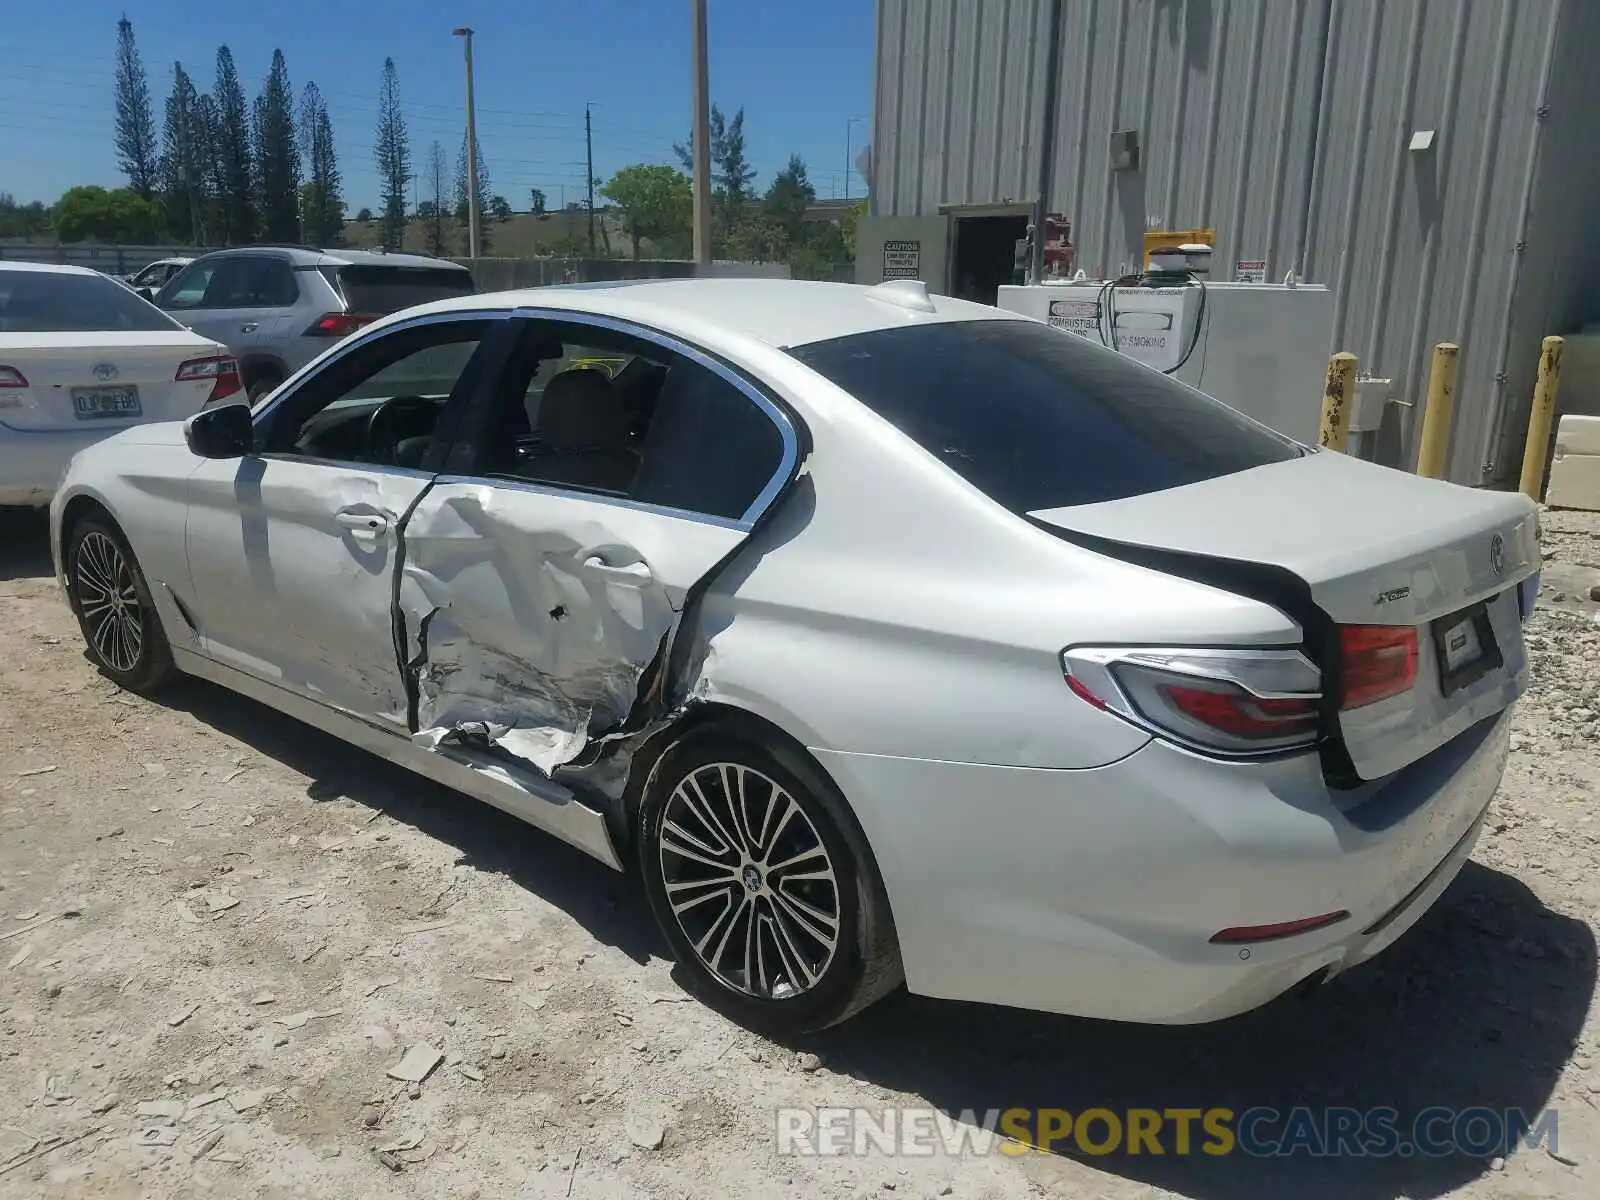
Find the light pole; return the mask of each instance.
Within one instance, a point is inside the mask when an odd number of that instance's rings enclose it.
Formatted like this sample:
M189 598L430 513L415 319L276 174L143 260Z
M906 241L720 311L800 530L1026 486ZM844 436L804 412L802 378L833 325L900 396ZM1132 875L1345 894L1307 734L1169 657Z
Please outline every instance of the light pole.
M461 26L452 30L452 35L463 38L466 75L466 156L468 199L468 246L470 258L478 258L479 235L478 154L475 131L475 110L472 41L474 31L469 27Z
M847 118L846 157L844 183L844 199L848 200L850 195L850 172L853 166L851 137L854 123L866 123L867 117L857 117Z
M693 122L692 126L693 206L693 244L695 260L700 264L709 264L712 258L711 243L709 113L709 95L707 53L707 0L693 0Z

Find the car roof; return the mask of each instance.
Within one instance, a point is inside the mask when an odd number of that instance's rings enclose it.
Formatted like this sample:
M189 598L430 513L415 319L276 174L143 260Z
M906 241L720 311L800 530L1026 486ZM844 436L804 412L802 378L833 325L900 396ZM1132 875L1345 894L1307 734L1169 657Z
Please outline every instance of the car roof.
M293 245L262 244L230 247L210 252L202 257L234 256L267 252L284 255L299 266L383 265L401 267L445 269L466 271L464 267L451 261L418 254L392 253L349 249L329 250Z
M406 314L493 309L564 309L585 313L609 315L692 337L710 328L740 334L774 347L785 348L882 329L943 322L994 319L1025 319L989 306L929 293L915 280L872 286L831 282L749 278L700 278L565 285L454 297L406 310Z
M12 260L0 260L0 271L19 271L87 276L104 276L102 272L90 268L73 265L36 263Z

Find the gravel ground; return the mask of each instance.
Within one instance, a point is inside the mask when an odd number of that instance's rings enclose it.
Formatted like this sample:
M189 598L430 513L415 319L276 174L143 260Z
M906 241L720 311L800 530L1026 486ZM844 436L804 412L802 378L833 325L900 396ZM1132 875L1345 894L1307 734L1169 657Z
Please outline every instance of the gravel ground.
M1385 956L1314 993L1214 1027L1142 1028L895 997L844 1029L786 1047L745 1032L682 996L634 884L493 810L400 772L319 732L207 684L185 683L155 703L121 693L91 669L49 573L42 523L26 513L0 519L0 997L0 1197L536 1197L907 1196L1528 1197L1600 1195L1600 1031L1591 1015L1600 901L1594 802L1600 785L1600 626L1588 588L1600 583L1600 518L1547 513L1547 588L1530 627L1535 683L1520 712L1509 773L1474 861L1429 916ZM1136 1155L796 1160L774 1153L773 1111L778 1105L930 1105L946 1109L1299 1105L1559 1109L1560 1157L1529 1149L1509 1159L1258 1159ZM415 1046L443 1056L419 1086L390 1075Z

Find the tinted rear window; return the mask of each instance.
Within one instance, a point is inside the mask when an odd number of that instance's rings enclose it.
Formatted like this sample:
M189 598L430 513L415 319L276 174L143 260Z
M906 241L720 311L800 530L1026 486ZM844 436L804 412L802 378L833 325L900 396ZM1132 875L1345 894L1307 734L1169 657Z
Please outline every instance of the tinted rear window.
M1076 336L1026 321L984 320L881 330L790 348L791 354L865 404L994 500L1019 513L1112 500L1184 485L1295 457L1301 449L1222 404Z
M169 332L182 327L124 285L102 275L83 275L21 270L0 271L0 333L57 332Z
M463 269L387 266L346 266L333 269L336 285L343 295L350 310L357 313L383 315L416 305L472 292L474 288L470 273Z

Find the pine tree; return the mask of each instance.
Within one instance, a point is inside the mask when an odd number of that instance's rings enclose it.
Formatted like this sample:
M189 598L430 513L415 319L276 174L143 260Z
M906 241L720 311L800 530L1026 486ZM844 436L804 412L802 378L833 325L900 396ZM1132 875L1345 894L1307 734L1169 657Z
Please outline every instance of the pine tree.
M158 172L159 191L169 234L180 242L202 245L206 242L204 214L208 169L205 132L200 124L199 96L191 79L180 64L175 64L173 85L165 104L164 139Z
M314 82L308 82L302 94L299 127L308 178L304 211L305 236L316 246L336 245L342 234L344 219L344 203L342 195L342 178L337 165L331 120L320 90Z
M488 249L489 235L486 218L490 181L480 144L473 147L476 152L473 156L476 165L479 226L478 251L481 256ZM455 182L455 210L457 219L466 228L468 223L470 198L467 173L469 160L466 134L463 133L461 148L456 161Z
M428 215L427 234L427 245L428 253L435 256L442 256L446 249L444 221L447 166L445 152L440 142L435 140L430 145L428 177L431 194L431 211Z
M258 223L253 196L251 151L247 104L230 50L224 45L218 48L213 93L216 124L213 130L213 147L218 175L218 196L223 212L223 236L226 243L246 242L255 238Z
M206 244L219 244L225 241L227 224L225 214L226 175L221 152L221 119L213 94L201 92L197 97L191 135L194 143L192 151L196 158L199 169L198 189L201 203L201 227L206 235Z
M115 84L115 147L120 168L128 178L130 189L148 200L154 195L157 181L158 159L157 139L147 79L135 43L132 23L125 14L118 21Z
M385 58L379 100L379 114L374 152L380 183L380 197L383 208L380 244L387 250L399 250L402 246L407 222L406 209L406 186L410 172L409 139L401 104L397 72L392 58Z
M275 48L266 82L253 108L253 175L263 238L270 242L294 242L300 240L300 162L294 127L292 91L283 54Z

